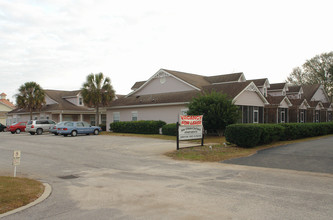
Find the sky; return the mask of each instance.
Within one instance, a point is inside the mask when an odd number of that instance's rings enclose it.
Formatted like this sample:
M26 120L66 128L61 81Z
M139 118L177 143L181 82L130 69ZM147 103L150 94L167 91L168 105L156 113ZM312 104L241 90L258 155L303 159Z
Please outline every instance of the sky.
M121 0L0 0L0 93L4 92L10 100L14 101L19 87L26 82L34 81L40 84L43 89L76 90L80 89L88 74L101 72L110 79L117 94L128 94L136 81L147 80L161 68L209 76L239 72L243 72L248 79L268 78L270 83L284 82L294 67L300 66L307 60L318 54L333 51L332 0L286 0L273 1L265 0L237 0L229 1L219 0L191 1L185 0Z

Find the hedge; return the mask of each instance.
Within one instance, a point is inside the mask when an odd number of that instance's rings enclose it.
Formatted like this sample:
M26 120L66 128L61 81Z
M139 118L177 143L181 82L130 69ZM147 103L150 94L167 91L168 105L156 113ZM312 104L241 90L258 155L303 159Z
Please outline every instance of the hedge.
M177 127L176 123L174 123L165 125L162 127L162 131L163 135L177 136Z
M264 144L268 144L275 141L286 140L291 140L309 137L325 135L329 134L333 134L333 122L329 122L327 123L297 123L275 124L236 124L227 126L225 133L226 140L231 143L233 143L241 147L253 147Z
M164 121L127 121L125 122L116 122L110 123L110 130L114 132L121 133L126 133L145 134L159 134L159 130L162 126L166 124Z

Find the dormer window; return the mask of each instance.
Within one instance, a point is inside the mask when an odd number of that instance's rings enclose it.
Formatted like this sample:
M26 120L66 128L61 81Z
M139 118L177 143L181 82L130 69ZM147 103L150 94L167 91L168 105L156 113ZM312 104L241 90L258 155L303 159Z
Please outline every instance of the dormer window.
M267 97L267 89L268 88L264 87L264 96Z
M83 104L83 98L79 98L79 105L82 106Z

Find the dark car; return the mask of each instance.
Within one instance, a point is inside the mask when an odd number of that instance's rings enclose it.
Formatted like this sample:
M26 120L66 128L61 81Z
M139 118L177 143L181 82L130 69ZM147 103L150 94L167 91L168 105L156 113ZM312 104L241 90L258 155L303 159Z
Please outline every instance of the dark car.
M3 132L7 130L7 127L4 125L0 123L0 132Z
M8 127L7 130L11 132L12 134L17 133L15 134L20 134L20 133L25 131L27 122L19 122L15 123Z

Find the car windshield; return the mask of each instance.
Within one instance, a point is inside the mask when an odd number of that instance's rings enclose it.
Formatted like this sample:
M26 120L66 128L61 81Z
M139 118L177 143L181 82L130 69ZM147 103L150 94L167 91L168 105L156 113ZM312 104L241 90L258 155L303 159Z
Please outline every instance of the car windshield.
M16 125L20 122L15 122L17 123L13 123L12 125Z
M30 125L34 122L30 121L26 124Z

